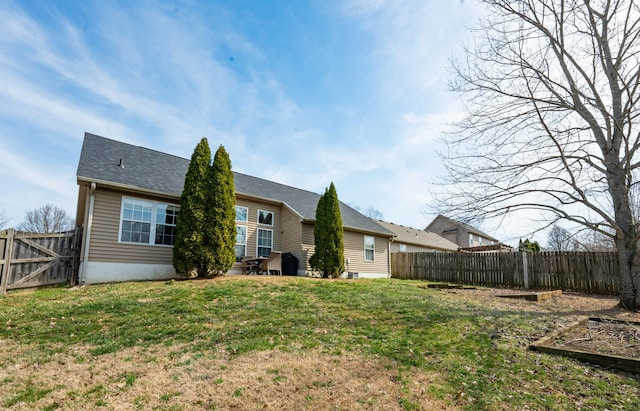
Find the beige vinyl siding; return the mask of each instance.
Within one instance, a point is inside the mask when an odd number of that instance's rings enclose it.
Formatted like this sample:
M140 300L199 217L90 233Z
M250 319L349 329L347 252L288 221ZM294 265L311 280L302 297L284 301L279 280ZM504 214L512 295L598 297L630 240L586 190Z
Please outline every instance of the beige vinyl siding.
M89 261L158 264L172 264L173 247L164 246L137 244L123 244L118 242L122 201L123 196L145 200L149 199L178 205L179 200L156 199L145 196L97 189L95 192L94 211L89 254ZM237 204L248 208L248 222L236 224L247 226L247 254L253 256L257 254L257 227L273 230L273 251L281 251L281 209L279 205L243 200L238 200ZM274 212L274 226L258 225L257 220L258 209Z
M167 246L118 243L122 200L123 195L144 200L162 201L171 204L179 204L179 199L157 198L102 189L98 188L95 193L89 255L89 261L102 262L154 264L172 264L173 247ZM273 251L292 252L298 259L300 270L310 270L308 260L314 251L313 223L301 223L298 216L279 204L259 201L241 197L237 198L236 205L248 207L248 221L235 223L247 227L247 255L253 256L257 255L257 228L265 228L273 231ZM344 232L345 250L345 257L350 259L348 271L377 273L389 273L387 255L388 241L386 237L375 236L375 262L364 262L364 234L347 230ZM258 225L258 210L270 211L274 213L274 226Z
M300 221L300 217L295 214L288 209L284 208L282 210L282 221L281 219L282 237L281 241L282 247L282 251L292 253L300 262L302 259L302 227Z
M344 268L347 271L371 273L389 273L388 250L389 240L385 237L372 235L375 239L375 253L373 262L364 261L364 234L360 232L345 230L343 234L344 244L344 257L349 259L349 266ZM303 255L305 259L301 260L300 269L311 270L311 268L308 264L308 260L314 252L314 245L313 224L303 224L302 237ZM304 267L302 263L304 260Z
M246 254L249 256L257 256L257 233L258 228L273 230L273 251L282 251L282 237L281 233L282 229L282 211L280 205L267 203L244 198L237 198L236 205L248 208L248 222L236 222L237 225L242 225L247 227L247 247ZM258 224L258 210L261 210L273 212L273 226Z
M307 271L312 269L308 263L309 259L313 254L315 249L314 242L314 224L304 223L302 225L302 255L299 261L299 269Z
M346 230L344 232L345 258L349 259L348 271L358 272L379 273L389 273L388 251L389 239L384 237ZM375 242L374 262L365 261L364 256L364 240L365 234L374 237Z
M89 261L104 262L157 264L172 264L173 247L168 246L133 244L124 244L118 242L121 209L123 193L98 189L94 193L94 205L89 254ZM127 197L145 199L134 195L127 195ZM177 204L177 200L172 203Z

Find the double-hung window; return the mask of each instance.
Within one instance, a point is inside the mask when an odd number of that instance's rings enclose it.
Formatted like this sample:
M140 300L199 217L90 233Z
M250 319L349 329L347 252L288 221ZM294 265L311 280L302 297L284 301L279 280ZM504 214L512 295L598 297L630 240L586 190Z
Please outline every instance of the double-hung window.
M241 225L236 224L236 243L235 247L236 261L240 261L246 256L247 238L247 226ZM248 208L243 206L235 206L236 217L235 219L237 224L239 222L244 223L248 222Z
M179 206L160 202L123 197L122 202L121 211L119 241L125 243L163 245L173 245L175 240L176 219L179 211Z
M364 236L364 260L367 261L372 262L374 261L375 251L375 238L372 236Z
M257 256L262 257L268 257L272 251L273 245L273 230L258 228L257 231Z
M257 256L262 257L268 257L273 249L273 229L257 228ZM262 210L258 210L257 220L259 225L269 226L273 227L274 223L274 213L270 211Z
M247 234L247 226L236 225L236 243L235 247L236 259L238 262L242 260L242 258L246 256Z
M163 204L158 203L156 206L155 244L168 245L173 245L175 240L176 232L176 220L179 207L175 205Z

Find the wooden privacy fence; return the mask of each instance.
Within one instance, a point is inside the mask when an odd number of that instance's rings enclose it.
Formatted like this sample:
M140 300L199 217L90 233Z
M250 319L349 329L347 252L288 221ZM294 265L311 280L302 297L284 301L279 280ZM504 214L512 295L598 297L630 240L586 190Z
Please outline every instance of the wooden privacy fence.
M74 285L77 278L79 262L80 229L61 233L45 234L20 232L13 229L0 231L0 293L6 293L7 290L68 283Z
M618 294L620 290L620 279L616 252L571 252L511 253L423 253L393 253L391 257L392 277L403 279L415 279L458 283L464 284L518 288L557 289L577 291L598 294Z

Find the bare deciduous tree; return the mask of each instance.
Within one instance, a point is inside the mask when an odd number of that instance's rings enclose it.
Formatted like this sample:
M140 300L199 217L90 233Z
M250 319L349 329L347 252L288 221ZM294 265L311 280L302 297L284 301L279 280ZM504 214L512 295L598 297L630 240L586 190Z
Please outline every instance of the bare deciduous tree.
M370 206L363 210L361 207L356 204L349 204L352 208L364 215L370 218L374 219L383 220L384 216L382 212L374 207Z
M483 0L487 13L477 29L478 40L466 50L466 59L453 63L457 75L452 87L466 97L467 116L450 135L444 136L449 148L442 155L448 170L447 185L441 205L467 215L473 214L488 217L521 211L539 216L547 227L563 218L609 238L615 242L620 264L622 291L620 304L630 309L640 309L640 256L637 251L638 233L629 194L636 181L634 173L640 166L640 134L638 130L640 107L640 3L632 0Z
M571 234L568 230L558 225L554 225L550 231L548 237L547 247L555 251L571 251L576 249L576 243Z
M24 221L18 226L19 230L28 232L43 233L48 233L63 232L72 229L74 225L74 221L67 215L66 211L51 204L46 204L35 209L26 212Z
M4 227L8 222L9 221L5 214L3 210L0 210L0 230L4 228Z
M384 216L382 212L379 210L373 207L369 207L365 210L364 210L363 214L370 218L379 220L383 220Z
M615 251L616 247L615 243L610 235L605 235L600 232L591 230L584 230L579 237L575 239L575 247L576 251L603 252L608 252Z

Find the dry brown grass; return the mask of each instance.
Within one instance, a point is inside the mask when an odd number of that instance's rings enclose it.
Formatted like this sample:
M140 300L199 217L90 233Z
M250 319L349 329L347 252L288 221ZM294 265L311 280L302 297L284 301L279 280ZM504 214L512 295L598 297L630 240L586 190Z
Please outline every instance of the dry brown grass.
M28 381L31 386L56 388L37 402L15 404L11 409L61 409L74 410L99 408L119 410L140 409L179 409L260 410L292 409L301 410L392 410L401 409L400 400L407 399L424 410L447 410L452 408L441 402L430 399L425 387L438 383L438 376L419 372L399 376L396 368L384 360L376 361L350 353L343 353L338 356L315 351L302 354L277 351L258 352L233 358L201 358L188 353L177 354L180 350L175 347L156 347L144 350L134 348L100 356L90 356L82 349L75 347L72 353L56 354L52 361L44 364L30 364L12 361L12 357L25 357L25 352L17 353L18 347L7 341L0 341L6 349L0 352L0 361L9 365L0 370L0 378L6 389L0 390L0 403L7 403L11 385L24 386ZM406 376L410 384L402 383Z
M585 314L635 320L640 314L617 309L617 298L567 294L541 302L500 298L496 296L517 291L487 289L438 291L424 288L423 282L397 281L351 281L264 277L232 277L202 281L113 285L80 288L70 291L54 289L8 295L3 301L0 361L0 408L55 410L104 409L211 410L280 409L311 410L356 410L521 409L616 409L639 409L637 378L561 358L528 351L529 343Z

